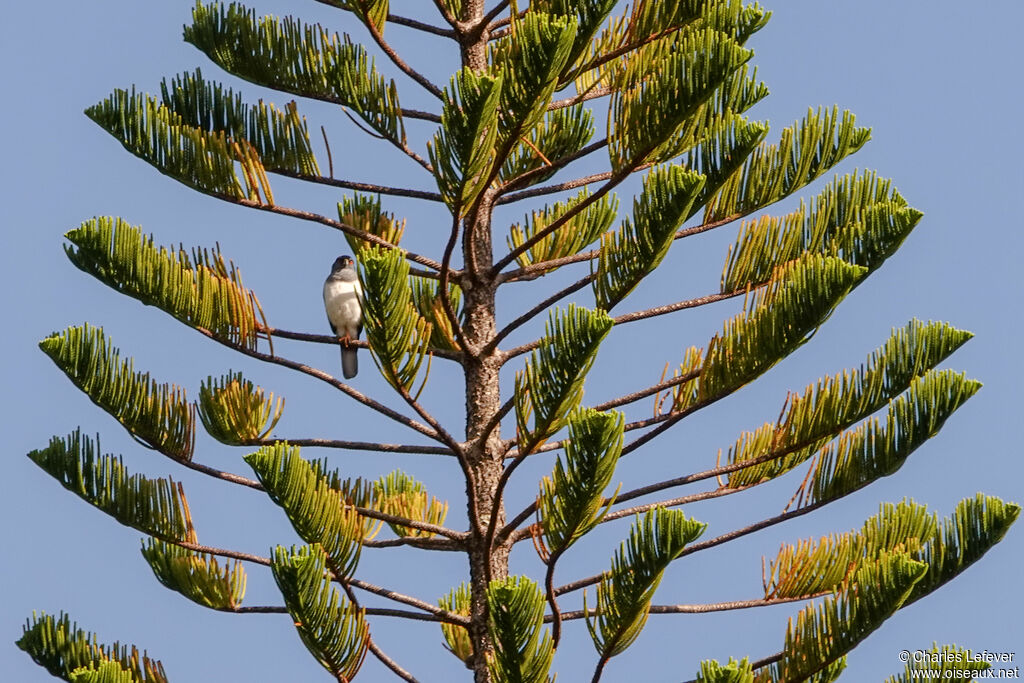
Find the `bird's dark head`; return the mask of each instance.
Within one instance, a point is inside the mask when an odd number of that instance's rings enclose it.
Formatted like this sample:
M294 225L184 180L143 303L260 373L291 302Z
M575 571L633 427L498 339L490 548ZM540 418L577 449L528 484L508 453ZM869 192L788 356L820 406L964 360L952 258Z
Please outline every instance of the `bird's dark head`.
M342 255L337 258L334 262L332 268L332 272L336 272L345 268L352 266L355 263L352 257L348 255Z

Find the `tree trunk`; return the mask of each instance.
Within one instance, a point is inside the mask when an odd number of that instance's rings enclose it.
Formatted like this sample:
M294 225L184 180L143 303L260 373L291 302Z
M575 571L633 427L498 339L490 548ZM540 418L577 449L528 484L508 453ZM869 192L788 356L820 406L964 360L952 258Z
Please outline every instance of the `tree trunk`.
M463 259L465 276L461 280L464 299L463 333L470 349L480 354L465 360L467 461L470 477L467 483L468 512L470 520L469 561L471 593L471 623L468 630L474 654L469 664L473 670L475 683L493 683L487 664L487 655L493 648L488 627L487 588L490 580L508 577L509 547L506 543L493 549L488 547L487 532L492 512L496 513L495 525L499 530L505 522L504 506L500 500L495 507L495 498L503 467L500 426L495 426L488 435L482 433L501 407L499 380L501 361L496 350L481 352L496 335L495 287L489 271L493 264L491 221L493 201L490 191L486 191L463 222ZM459 29L463 66L479 72L487 68L487 32L482 23L484 15L484 0L465 0Z

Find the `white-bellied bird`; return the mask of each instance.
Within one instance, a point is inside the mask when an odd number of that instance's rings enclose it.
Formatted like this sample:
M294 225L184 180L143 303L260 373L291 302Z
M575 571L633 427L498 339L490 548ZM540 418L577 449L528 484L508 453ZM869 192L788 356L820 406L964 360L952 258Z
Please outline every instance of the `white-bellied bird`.
M355 377L358 370L356 348L349 348L349 342L359 338L362 328L362 292L352 256L342 255L334 261L331 271L324 284L323 297L328 320L332 330L342 343L341 358L343 375L347 379Z

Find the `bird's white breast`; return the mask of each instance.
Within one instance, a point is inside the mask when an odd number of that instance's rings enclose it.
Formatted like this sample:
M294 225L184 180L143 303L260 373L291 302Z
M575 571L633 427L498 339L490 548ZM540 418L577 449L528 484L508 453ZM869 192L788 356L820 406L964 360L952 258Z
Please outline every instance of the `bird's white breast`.
M324 286L324 301L327 314L330 321L337 329L339 335L349 335L355 337L358 333L362 318L361 303L361 293L358 281L348 282L333 280L328 280Z

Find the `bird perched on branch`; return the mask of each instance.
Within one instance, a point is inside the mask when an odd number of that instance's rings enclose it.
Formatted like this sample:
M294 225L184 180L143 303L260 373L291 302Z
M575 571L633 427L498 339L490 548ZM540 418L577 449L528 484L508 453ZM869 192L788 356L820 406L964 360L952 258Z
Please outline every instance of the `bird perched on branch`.
M362 293L353 258L344 254L334 261L331 271L324 284L323 297L328 320L332 330L342 343L341 358L343 375L347 379L355 377L358 370L356 348L350 348L350 341L359 338L362 328Z

